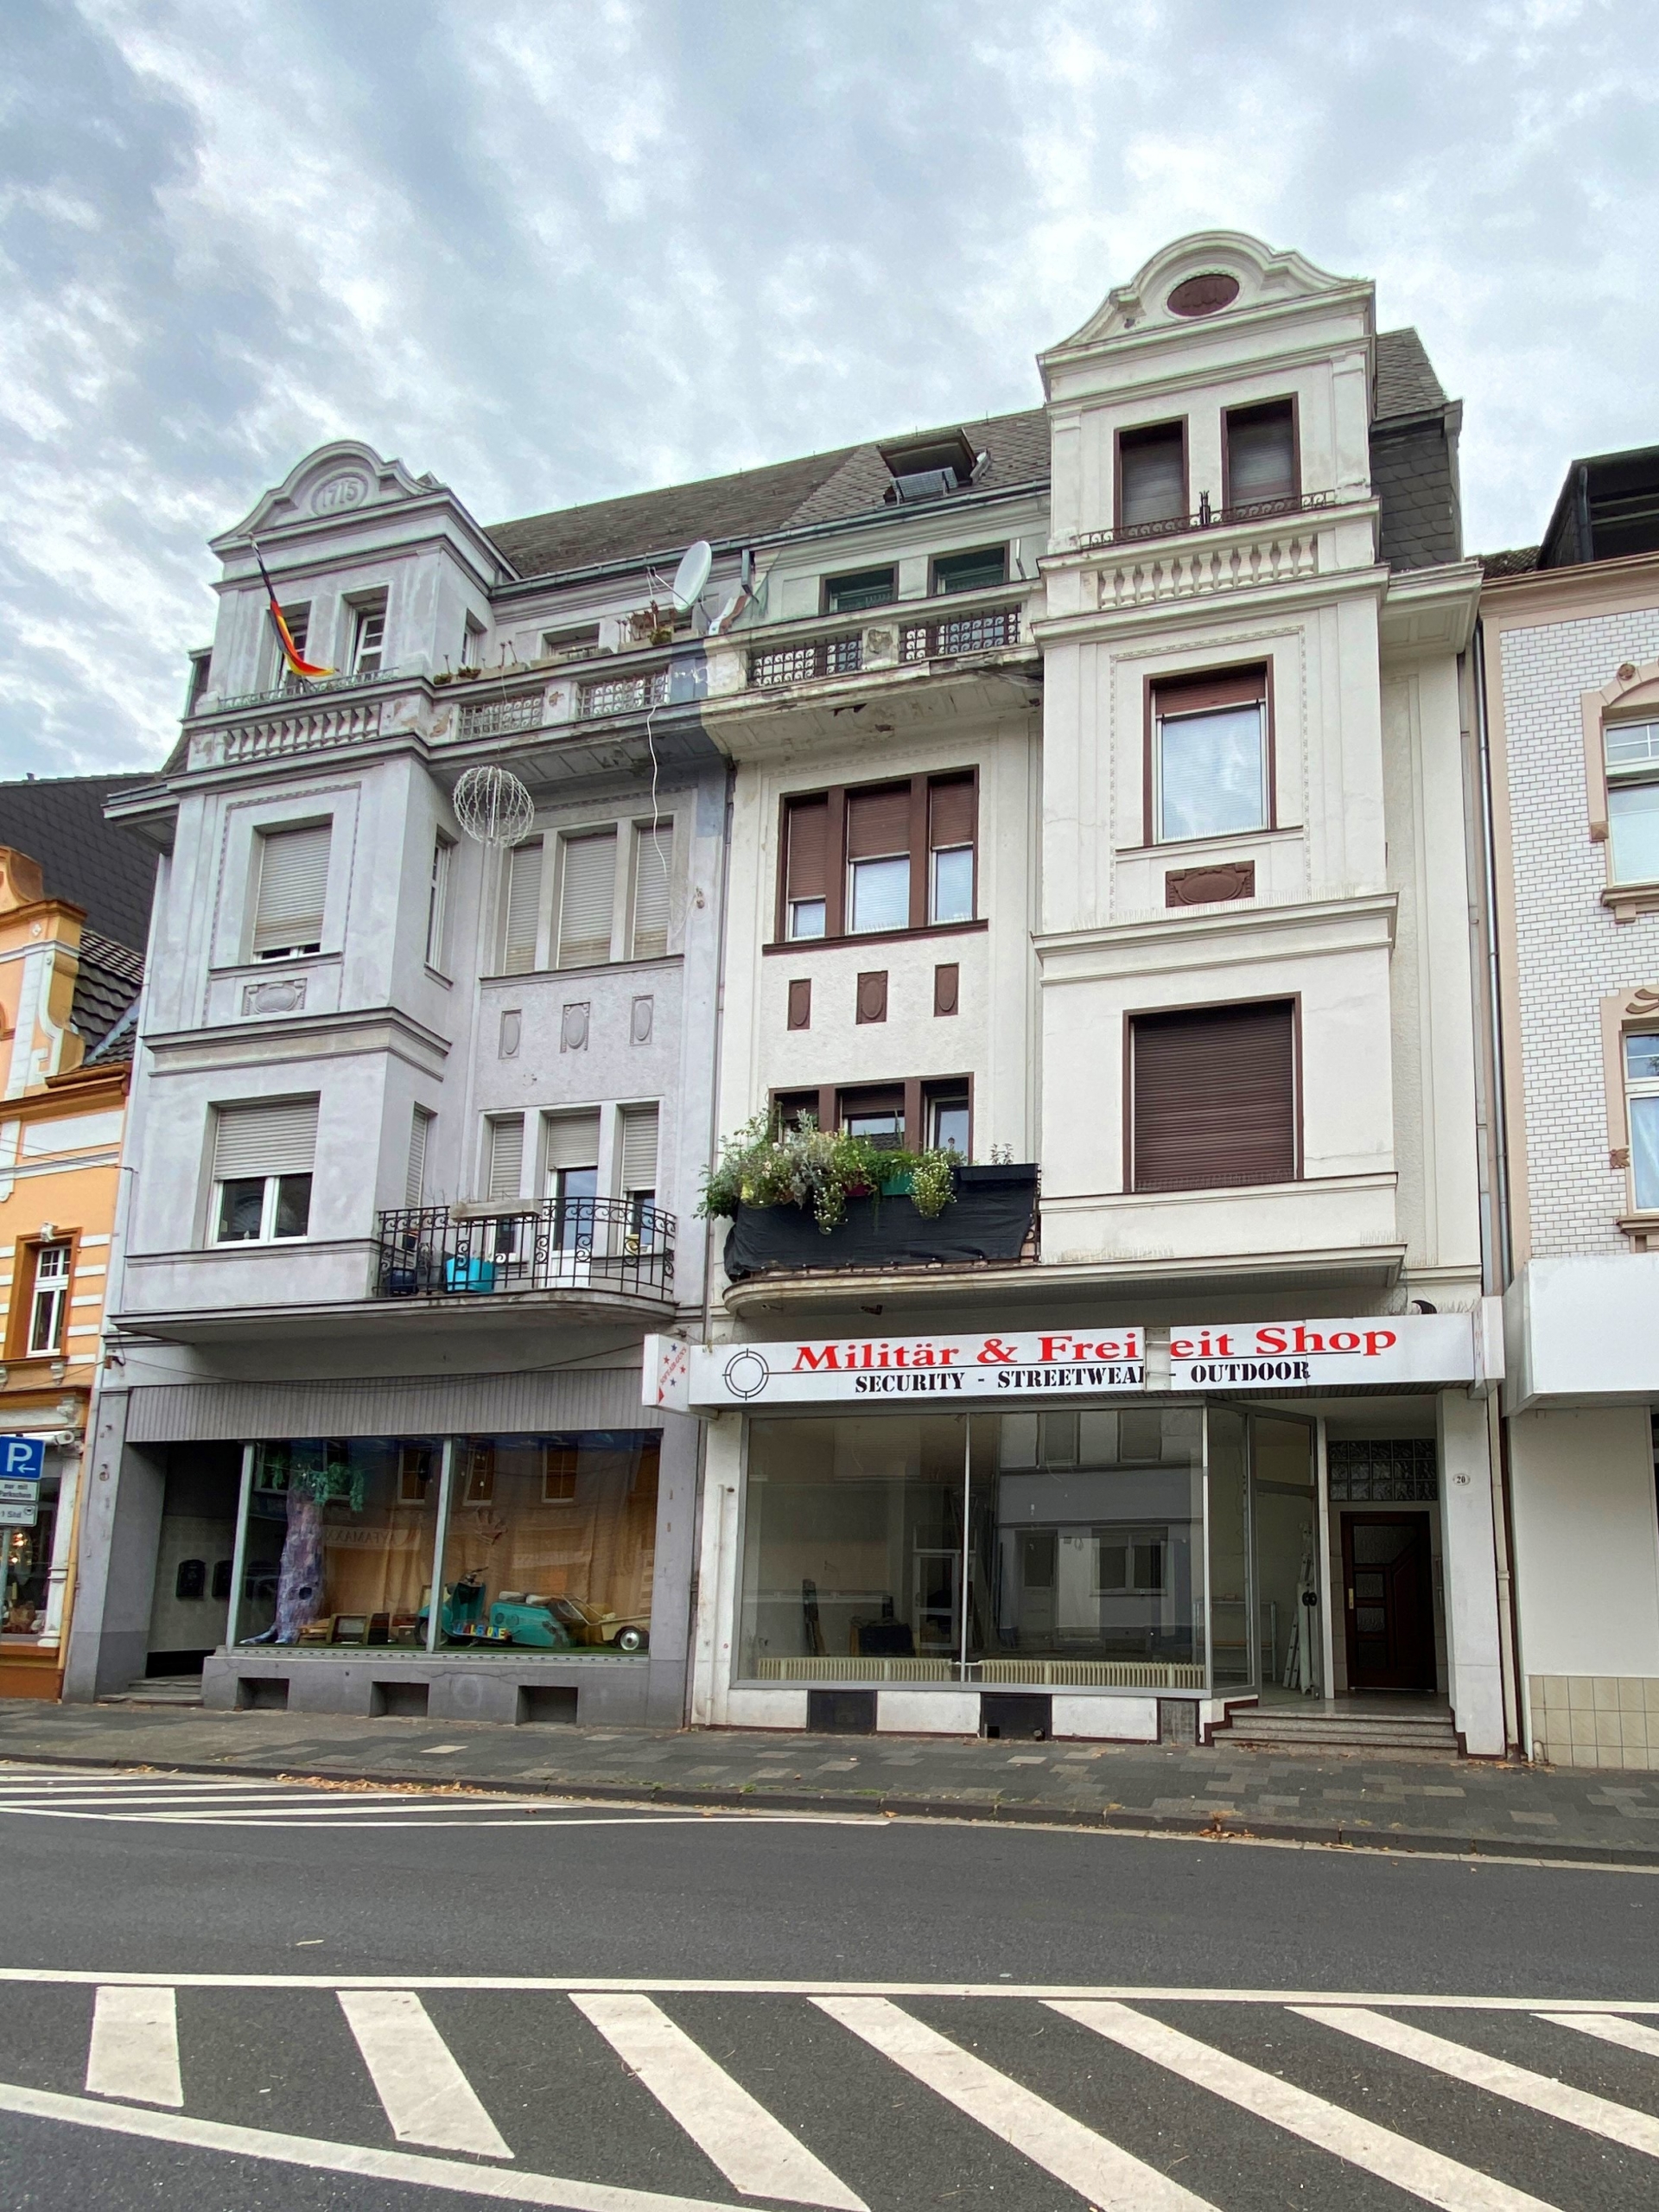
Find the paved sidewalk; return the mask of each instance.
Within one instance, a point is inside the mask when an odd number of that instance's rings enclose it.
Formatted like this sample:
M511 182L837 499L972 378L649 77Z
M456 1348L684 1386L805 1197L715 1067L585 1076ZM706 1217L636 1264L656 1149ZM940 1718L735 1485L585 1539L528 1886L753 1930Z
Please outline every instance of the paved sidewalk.
M1114 1827L1143 1831L1659 1866L1659 1775L1552 1769L1366 1752L1273 1756L1236 1749L1014 1743L955 1738L490 1726L119 1705L67 1707L0 1702L0 1758L403 1782L694 1805L830 1810Z

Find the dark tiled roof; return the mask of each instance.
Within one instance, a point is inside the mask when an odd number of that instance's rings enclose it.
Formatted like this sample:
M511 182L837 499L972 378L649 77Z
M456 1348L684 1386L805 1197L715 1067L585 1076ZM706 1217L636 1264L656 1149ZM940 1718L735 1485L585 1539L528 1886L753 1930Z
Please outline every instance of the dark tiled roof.
M1424 412L1445 406L1446 396L1415 328L1408 328L1376 334L1375 356L1375 416L1379 420Z
M72 1022L84 1039L87 1058L92 1057L112 1036L137 1000L143 980L143 961L138 956L86 926L82 932L79 969L73 1000ZM108 1058L130 1057L130 1045L125 1053L110 1053Z
M488 534L523 576L542 575L657 554L674 554L699 537L731 543L880 508L891 478L879 450L885 439L706 480L588 505L493 526ZM959 425L976 450L988 454L987 466L975 480L976 490L1046 480L1050 468L1046 413L1039 409ZM952 425L938 434L947 437L959 426Z
M142 950L147 943L156 857L129 832L105 821L103 810L107 797L154 781L154 774L133 774L0 782L0 842L27 853L41 864L46 893L82 907L94 930L120 945Z
M1541 548L1536 545L1475 556L1488 579L1533 573L1538 569Z

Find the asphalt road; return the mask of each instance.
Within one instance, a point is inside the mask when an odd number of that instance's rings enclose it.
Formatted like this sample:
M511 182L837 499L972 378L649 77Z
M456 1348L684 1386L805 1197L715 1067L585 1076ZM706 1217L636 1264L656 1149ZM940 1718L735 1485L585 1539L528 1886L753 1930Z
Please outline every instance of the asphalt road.
M492 2199L611 2212L677 2212L687 2205L999 2206L1015 2211L1288 2205L1651 2208L1659 2191L1659 1876L1581 1868L880 1819L664 1814L588 1804L9 1769L0 1774L0 2207L439 2208Z

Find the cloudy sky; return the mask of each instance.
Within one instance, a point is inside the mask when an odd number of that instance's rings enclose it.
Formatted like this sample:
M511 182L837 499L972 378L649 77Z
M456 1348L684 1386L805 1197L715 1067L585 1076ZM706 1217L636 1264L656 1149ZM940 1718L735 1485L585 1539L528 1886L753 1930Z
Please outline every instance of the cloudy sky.
M1473 549L1533 541L1572 454L1659 441L1659 13L1648 0L8 0L0 130L0 776L150 766L171 742L188 648L212 635L210 533L235 520L310 447L348 433L446 480L487 521L1037 401L1033 353L1071 330L1160 242L1196 226L1238 226L1377 283L1382 324L1416 323L1449 390L1465 399L1465 521Z

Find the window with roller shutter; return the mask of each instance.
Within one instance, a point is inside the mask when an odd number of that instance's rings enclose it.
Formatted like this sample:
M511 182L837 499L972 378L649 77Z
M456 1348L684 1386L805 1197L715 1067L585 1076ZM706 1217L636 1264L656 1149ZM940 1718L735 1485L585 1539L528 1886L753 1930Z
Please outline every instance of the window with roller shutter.
M830 806L826 797L817 796L787 802L785 820L785 935L791 939L822 938L827 932L827 847Z
M526 974L536 968L539 943L543 855L542 841L537 840L512 847L507 856L507 876L502 964L503 972L509 975Z
M523 1114L493 1117L486 1124L486 1196L492 1200L518 1202L522 1192L524 1134L524 1122Z
M784 942L889 933L969 924L976 920L977 789L973 770L937 775L917 775L899 782L791 796L784 802L779 893L779 930Z
M331 823L274 829L257 833L255 855L256 886L251 950L253 959L263 961L318 951L321 948L331 836Z
M1134 1016L1129 1023L1130 1187L1136 1191L1205 1189L1291 1181L1300 1173L1296 1020L1294 1001L1278 1001Z
M597 1109L545 1116L543 1141L547 1195L554 1203L553 1243L557 1249L591 1251L594 1244L598 1185L597 1176L601 1118Z
M560 968L603 963L611 958L617 836L612 831L563 839L557 963Z
M428 1151L431 1128L435 1117L430 1110L418 1106L413 1108L404 1196L405 1207L413 1210L422 1206L424 1199Z
M635 830L631 945L632 957L639 959L662 957L667 952L670 914L670 891L673 831L671 821L639 826Z
M213 1241L219 1243L273 1241L303 1237L308 1231L319 1103L315 1096L296 1099L241 1103L219 1106L214 1110Z

